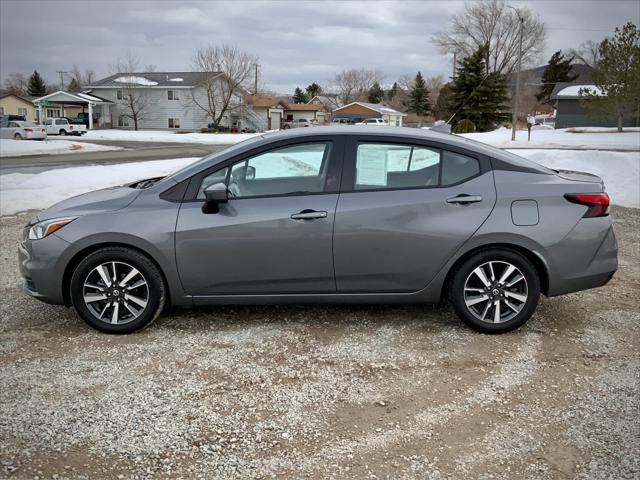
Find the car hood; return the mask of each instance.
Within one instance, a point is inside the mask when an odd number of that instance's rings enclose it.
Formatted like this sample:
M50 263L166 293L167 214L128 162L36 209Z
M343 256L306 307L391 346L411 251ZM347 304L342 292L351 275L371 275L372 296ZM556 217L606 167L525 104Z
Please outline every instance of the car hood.
M39 213L37 217L38 221L59 217L78 216L119 210L126 207L135 200L142 190L125 186L119 186L95 191L79 195L62 201Z

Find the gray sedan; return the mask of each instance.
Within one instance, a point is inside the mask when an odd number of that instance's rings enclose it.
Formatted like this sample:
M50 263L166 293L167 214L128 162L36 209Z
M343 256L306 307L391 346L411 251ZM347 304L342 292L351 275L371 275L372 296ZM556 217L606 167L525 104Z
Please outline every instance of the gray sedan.
M430 303L448 300L464 323L481 332L500 333L516 329L532 316L541 294L552 296L605 285L617 269L617 246L609 213L609 199L600 178L586 173L551 170L504 151L459 137L430 131L392 127L366 128L318 127L258 136L194 163L172 175L90 193L66 200L40 213L26 227L18 250L25 291L42 301L72 306L90 326L107 333L130 333L151 323L168 303L175 306L234 304L312 303Z
M24 121L7 121L0 123L0 138L3 138L19 140L28 139L41 140L45 140L47 136L45 128L32 122Z

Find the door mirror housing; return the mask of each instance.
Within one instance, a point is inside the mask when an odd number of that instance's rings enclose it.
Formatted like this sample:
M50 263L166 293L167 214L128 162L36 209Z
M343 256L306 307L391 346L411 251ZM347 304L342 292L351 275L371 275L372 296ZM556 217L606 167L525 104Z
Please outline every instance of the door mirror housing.
M219 182L211 185L205 188L204 192L207 203L217 204L228 203L228 191L227 186L223 183Z
M256 170L254 166L247 166L246 169L245 176L245 180L254 180L255 178Z

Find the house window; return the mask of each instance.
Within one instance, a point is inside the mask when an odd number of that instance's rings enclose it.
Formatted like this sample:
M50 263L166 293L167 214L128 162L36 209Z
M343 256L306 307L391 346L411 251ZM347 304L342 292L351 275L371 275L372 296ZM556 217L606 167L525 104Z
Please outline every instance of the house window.
M60 109L48 108L46 110L46 116L49 118L55 118L60 116Z
M121 90L117 90L117 100L122 100L123 98L123 91Z
M0 115L4 115L4 107L0 107Z
M179 100L178 91L170 90L167 91L168 99L169 100Z
M168 127L171 128L180 128L180 120L176 118L169 118L168 121Z
M119 116L118 119L118 127L130 127L129 118L125 116Z
M18 115L20 115L26 117L27 115L27 109L25 108L18 108Z

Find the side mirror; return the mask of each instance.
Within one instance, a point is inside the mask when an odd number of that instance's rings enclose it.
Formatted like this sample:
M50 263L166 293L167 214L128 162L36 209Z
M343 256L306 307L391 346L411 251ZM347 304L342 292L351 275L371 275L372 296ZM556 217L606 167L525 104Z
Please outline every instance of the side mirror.
M246 169L245 176L245 180L254 180L256 171L255 167L251 166L247 166Z
M227 186L223 183L219 182L211 185L205 188L204 192L207 203L217 204L228 203L228 193Z

